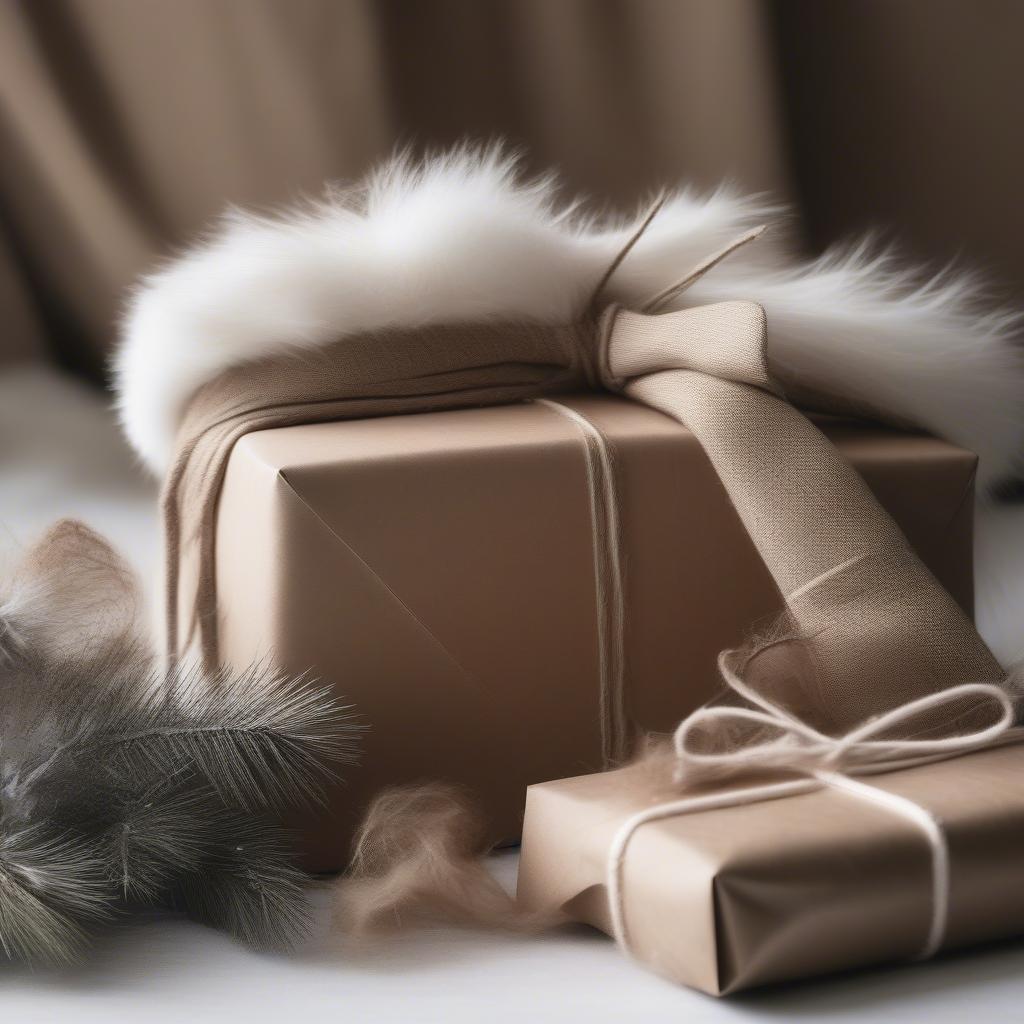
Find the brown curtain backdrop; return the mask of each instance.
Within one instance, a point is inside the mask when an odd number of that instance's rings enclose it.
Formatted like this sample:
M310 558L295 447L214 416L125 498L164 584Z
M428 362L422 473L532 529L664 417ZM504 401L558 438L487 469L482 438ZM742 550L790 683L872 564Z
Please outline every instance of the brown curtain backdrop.
M48 346L75 366L97 373L113 338L118 308L132 279L189 238L228 203L271 205L319 190L325 178L350 178L401 144L422 146L501 135L527 150L534 168L561 167L568 185L611 203L628 204L662 182L689 178L708 188L726 174L755 189L783 190L785 177L766 16L756 0L294 0L5 0L0 7L0 101L3 113L1 205L11 224L13 257L0 265L4 285L34 311L0 347L24 352L43 328Z
M629 206L660 184L688 181L708 189L727 177L746 188L800 198L814 244L877 223L904 233L924 256L962 253L1024 289L1017 186L1024 156L1019 128L1022 76L1014 45L1024 29L1024 5L1013 0L779 0L168 0L0 0L0 299L4 314L0 361L46 352L99 379L115 334L118 311L131 280L185 243L228 203L268 206L318 192L325 178L351 178L402 143L421 148L500 135L525 150L532 169L560 168L567 186L612 206Z
M872 227L901 240L913 255L940 263L953 259L983 270L1007 299L1024 304L1024 204L1020 197L1024 170L1024 1L1008 0L785 0L775 6L785 103L794 130L792 155L808 233L815 247Z

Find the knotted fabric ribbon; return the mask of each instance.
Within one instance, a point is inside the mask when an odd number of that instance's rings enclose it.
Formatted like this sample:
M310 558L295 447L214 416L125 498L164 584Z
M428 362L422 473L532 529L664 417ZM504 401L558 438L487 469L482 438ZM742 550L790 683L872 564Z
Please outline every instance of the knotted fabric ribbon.
M753 303L739 301L654 316L613 309L606 313L601 328L602 379L608 387L677 418L697 436L784 599L794 632L805 638L816 665L815 693L800 692L800 716L825 729L847 729L859 720L914 697L963 682L1001 680L1003 673L970 621L924 565L862 479L817 427L783 397L783 387L769 373L764 312Z
M218 665L215 547L217 500L233 444L247 432L302 423L505 403L588 386L618 392L673 416L697 435L783 597L795 629L808 640L816 665L814 691L799 691L789 703L816 729L845 730L864 717L955 683L999 680L1003 673L966 616L930 573L861 479L817 428L782 397L785 391L803 395L798 378L778 379L770 372L764 311L754 303L738 301L662 314L612 308L569 325L494 323L429 326L345 337L329 347L237 366L205 386L194 397L180 426L177 453L163 493L167 566L167 642L172 659L184 652L195 633L206 665ZM756 232L708 257L680 282L658 295L647 308L658 309ZM846 412L843 396L813 396L817 406ZM178 629L181 611L188 629Z
M710 706L696 711L681 723L673 737L677 782L685 786L709 777L721 780L752 779L752 785L695 793L649 807L628 818L615 833L608 856L607 887L613 935L626 952L630 951L622 879L626 848L638 828L652 821L793 796L828 787L881 807L911 822L927 842L931 869L931 918L918 958L928 959L941 948L946 932L950 891L949 851L941 824L928 810L905 798L853 777L905 769L1021 738L1024 730L1013 728L1014 706L1005 689L990 683L964 683L909 701L869 720L839 737L824 734L772 702L746 684L729 663L734 652L726 651L719 657L719 669L729 688L745 703L741 706ZM892 737L892 733L936 712L951 720L966 703L979 710L989 703L997 713L993 721L963 733L927 739ZM735 736L736 726L766 737L745 743L726 742L725 749L701 752L694 741L698 734ZM798 773L796 778L770 778L780 771Z

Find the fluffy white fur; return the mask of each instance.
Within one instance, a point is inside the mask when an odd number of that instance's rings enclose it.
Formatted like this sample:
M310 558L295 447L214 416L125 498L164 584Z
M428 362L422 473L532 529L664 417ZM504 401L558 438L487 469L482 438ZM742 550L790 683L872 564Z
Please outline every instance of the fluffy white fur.
M563 322L576 316L637 222L605 222L558 203L553 179L522 182L513 160L498 151L461 149L418 166L400 157L378 171L358 190L332 194L322 202L270 218L232 211L206 241L145 280L130 305L115 366L121 421L136 451L155 472L166 469L182 407L197 387L231 365L291 348L313 347L353 332L388 326L502 318ZM1024 470L1024 357L1009 341L1016 322L1009 314L977 312L971 279L946 275L920 285L887 256L871 255L866 246L801 265L788 260L772 230L716 268L678 301L683 306L741 297L761 302L767 311L772 356L812 383L862 397L917 425L979 452L986 480ZM684 190L672 196L608 288L608 297L627 305L643 300L683 275L701 258L757 222L778 223L779 210L722 189L705 199Z

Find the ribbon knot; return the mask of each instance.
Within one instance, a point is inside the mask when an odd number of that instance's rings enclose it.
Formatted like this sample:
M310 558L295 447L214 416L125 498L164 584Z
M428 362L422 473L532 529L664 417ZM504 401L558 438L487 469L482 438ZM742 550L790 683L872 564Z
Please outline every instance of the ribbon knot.
M606 313L598 332L600 378L603 385L611 391L623 391L632 378L672 371L685 371L708 374L721 380L748 385L782 398L782 389L769 372L767 361L767 321L764 309L757 303L744 300L732 300L661 314L656 317L612 306Z

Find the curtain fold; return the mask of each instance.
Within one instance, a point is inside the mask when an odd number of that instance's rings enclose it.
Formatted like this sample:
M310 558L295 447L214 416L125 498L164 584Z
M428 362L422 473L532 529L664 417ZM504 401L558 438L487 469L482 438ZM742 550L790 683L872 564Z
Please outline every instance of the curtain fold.
M0 6L0 208L10 225L18 265L2 284L22 304L40 304L48 313L44 327L30 318L8 328L0 352L47 346L65 362L100 376L126 292L134 278L185 243L228 204L267 206L318 193L326 179L352 179L400 145L424 148L500 136L527 152L530 170L560 169L568 186L608 203L629 207L658 186L687 179L707 189L729 175L747 188L785 191L786 174L764 10L755 0L449 0L84 0L10 1ZM32 296L22 295L26 274L34 283Z
M791 126L791 154L807 231L814 247L865 229L880 229L886 239L896 239L911 255L940 266L950 260L980 269L1005 299L1024 303L1024 206L1018 197L1024 174L1024 95L1024 4L1017 0L833 0L785 0L774 5L783 100Z
M45 332L39 310L36 305L31 284L26 278L21 262L13 248L11 237L5 226L0 222L0 306L4 319L4 330L0 337L0 368L7 364L41 357L44 350Z
M706 190L727 179L746 189L797 198L814 248L870 227L887 227L924 258L961 257L993 274L1011 296L1024 299L1023 215L1016 191L1024 170L1024 137L1019 130L1024 79L1017 43L1024 33L1024 5L1014 0L829 0L451 0L6 0L0 7L0 288L6 314L0 361L48 351L65 363L99 377L115 336L118 314L132 281L192 238L226 205L270 206L317 194L326 179L350 180L403 144L417 150L501 136L524 151L529 170L560 170L568 188L612 207L631 207L659 186L688 182Z

